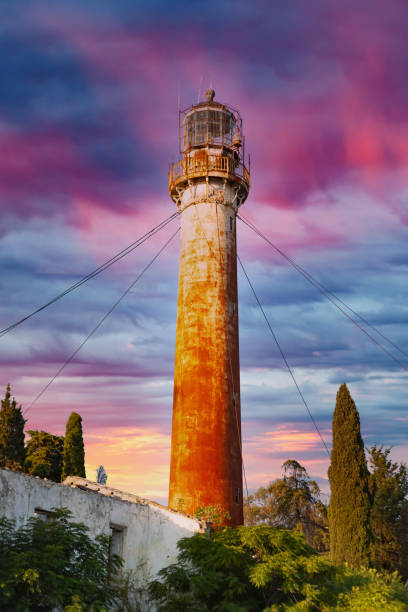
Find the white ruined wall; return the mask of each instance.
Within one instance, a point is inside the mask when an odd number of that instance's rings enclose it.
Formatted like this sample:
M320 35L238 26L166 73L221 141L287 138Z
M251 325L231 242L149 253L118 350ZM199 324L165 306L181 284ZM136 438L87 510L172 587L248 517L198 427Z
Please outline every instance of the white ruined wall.
M156 575L159 570L176 561L177 553L176 543L179 539L204 530L206 524L180 513L172 511L160 505L127 493L77 477L68 477L62 485L56 483L9 470L0 470L0 515L16 521L19 527L35 514L36 509L49 511L54 507L61 508L66 506L73 514L72 520L86 524L93 536L101 534L112 535L111 527L114 526L121 541L121 555L124 561L124 571L134 570L138 583L142 584Z

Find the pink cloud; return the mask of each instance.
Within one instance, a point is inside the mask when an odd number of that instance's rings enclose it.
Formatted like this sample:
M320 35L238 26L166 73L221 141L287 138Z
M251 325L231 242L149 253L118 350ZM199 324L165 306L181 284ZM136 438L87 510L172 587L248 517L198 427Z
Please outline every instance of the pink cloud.
M267 485L273 480L282 476L282 463L288 459L297 459L306 469L311 477L327 478L328 458L322 446L322 442L316 431L288 422L282 422L273 430L265 431L267 424L256 421L246 420L244 426L244 461L247 478L248 487L252 489ZM323 435L326 439L330 439L330 431L322 431Z
M57 212L70 219L75 225L77 221L69 199L77 198L84 201L95 202L104 206L112 207L112 182L105 177L102 172L89 167L81 151L73 142L70 136L61 130L39 129L35 132L24 132L3 126L0 137L2 145L7 154L3 158L0 167L0 196L4 202L3 211L26 213L35 213L52 217ZM121 201L115 202L116 210L120 210Z

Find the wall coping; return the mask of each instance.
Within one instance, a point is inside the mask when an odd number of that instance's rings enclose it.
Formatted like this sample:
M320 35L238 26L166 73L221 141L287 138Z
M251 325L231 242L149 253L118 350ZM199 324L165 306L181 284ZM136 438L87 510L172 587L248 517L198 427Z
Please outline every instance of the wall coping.
M19 471L8 468L0 468L0 472L9 472L24 478L40 481L44 484L59 487L68 487L80 490L89 493L102 495L107 498L138 505L149 506L165 511L177 516L189 518L190 520L194 521L199 525L200 531L207 532L210 526L207 522L199 519L193 516L170 508L159 503L142 497L135 494L130 493L77 476L68 476L63 482L59 483L48 479L30 475Z

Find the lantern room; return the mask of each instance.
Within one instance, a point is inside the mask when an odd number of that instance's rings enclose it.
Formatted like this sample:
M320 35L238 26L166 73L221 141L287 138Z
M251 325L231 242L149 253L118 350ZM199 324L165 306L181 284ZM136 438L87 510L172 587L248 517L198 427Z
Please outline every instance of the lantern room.
M225 147L231 149L239 150L243 144L241 136L242 128L242 121L239 113L224 105L213 100L214 94L213 90L207 91L207 101L197 105L184 112L184 116L182 120L183 127L182 134L182 141L180 144L180 152L184 154L198 147Z
M206 92L206 100L180 112L179 119L179 151L182 158L177 162L171 164L169 174L169 193L178 206L180 201L179 193L189 184L197 180L222 179L236 185L240 204L246 199L249 189L249 182L250 174L245 164L245 149L242 131L242 121L239 112L226 105L214 100L215 91L211 89Z

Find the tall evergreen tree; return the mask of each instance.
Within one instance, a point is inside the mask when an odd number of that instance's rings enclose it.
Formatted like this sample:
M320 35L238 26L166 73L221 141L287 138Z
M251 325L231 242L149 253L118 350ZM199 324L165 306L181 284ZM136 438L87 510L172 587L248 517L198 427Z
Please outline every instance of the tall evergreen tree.
M77 476L86 477L84 461L85 457L82 430L82 419L80 415L74 412L72 412L66 424L66 432L64 446L62 481L68 476Z
M27 431L31 437L26 446L25 471L31 475L49 479L57 482L61 482L62 463L64 443L64 438L61 436L57 436L44 431Z
M371 541L370 518L370 498L368 484L369 475L360 428L360 421L358 412L346 384L342 384L338 390L333 420L333 445L331 455L331 462L328 473L331 490L331 496L328 515L329 519L330 545L330 552L332 559L335 563L347 562L353 567L368 565Z
M17 406L16 400L11 398L10 385L8 385L6 391L5 398L1 400L0 419L0 467L9 467L13 469L23 469L25 454L24 445L24 431L25 419L23 418L21 406Z

